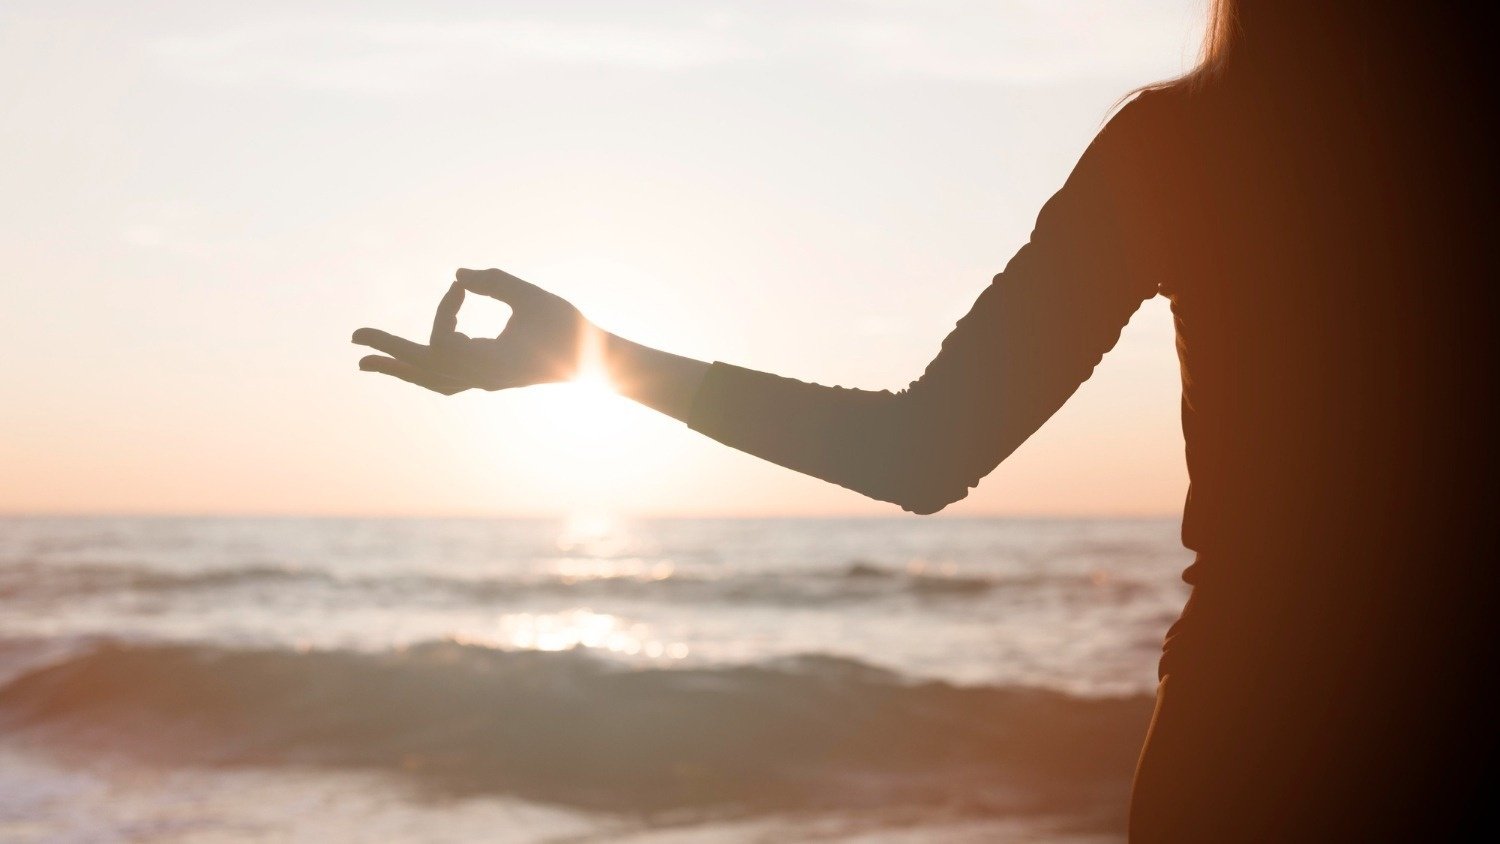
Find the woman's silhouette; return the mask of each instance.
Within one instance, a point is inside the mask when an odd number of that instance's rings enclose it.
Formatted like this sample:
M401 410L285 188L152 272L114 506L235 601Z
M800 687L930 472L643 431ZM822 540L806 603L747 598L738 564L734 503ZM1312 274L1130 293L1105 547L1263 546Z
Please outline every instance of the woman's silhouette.
M1198 557L1185 574L1193 595L1166 638L1157 706L1136 776L1130 828L1133 841L1442 840L1492 831L1487 806L1494 747L1492 584L1494 385L1486 299L1493 182L1481 127L1490 103L1479 68L1484 28L1457 4L1219 0L1202 66L1185 78L1141 91L1109 121L1040 215L1032 238L983 292L918 380L898 393L822 387L730 365L686 360L598 331L564 300L498 270L458 271L425 346L364 328L353 339L384 353L359 364L444 393L522 386L570 378L581 346L596 337L620 391L734 447L925 515L959 499L1057 410L1089 375L1142 300L1161 294L1173 302L1183 380L1182 418L1191 480L1182 537ZM465 291L505 300L515 313L498 339L470 339L454 332Z

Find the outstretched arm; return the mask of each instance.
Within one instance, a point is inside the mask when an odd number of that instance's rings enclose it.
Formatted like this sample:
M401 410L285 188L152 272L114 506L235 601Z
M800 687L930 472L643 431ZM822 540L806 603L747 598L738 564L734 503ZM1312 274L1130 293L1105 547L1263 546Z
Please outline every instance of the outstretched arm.
M1140 141L1131 104L1098 136L1062 190L1044 207L1031 240L983 292L920 378L898 393L819 386L722 363L708 364L653 349L600 331L563 299L498 270L462 271L439 307L430 344L424 347L373 329L359 329L353 340L388 354L363 358L360 368L386 373L448 394L472 387L495 389L571 379L590 349L597 350L618 391L728 445L918 513L932 513L963 496L1055 412L1088 376L1141 302L1157 291L1144 251L1153 240L1151 215L1141 209L1147 188L1134 153ZM470 339L453 330L465 290L495 297L513 307L513 318L498 338Z

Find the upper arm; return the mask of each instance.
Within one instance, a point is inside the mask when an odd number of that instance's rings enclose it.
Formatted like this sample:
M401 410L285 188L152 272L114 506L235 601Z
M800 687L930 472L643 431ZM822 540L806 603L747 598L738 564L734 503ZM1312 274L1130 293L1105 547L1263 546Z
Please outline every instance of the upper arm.
M1087 379L1142 301L1157 293L1159 234L1151 200L1153 180L1148 154L1154 129L1143 103L1131 102L1115 117L1091 144L1062 188L1043 206L1030 239L995 278L945 340L939 354L901 396L937 450L931 458L944 472L946 489L959 483L959 498L1038 429Z
M733 447L919 513L932 513L961 498L1057 410L1087 377L1141 302L1155 293L1150 254L1152 215L1140 213L1151 176L1142 165L1146 117L1138 102L1128 105L1094 140L1065 184L1042 209L1033 236L985 290L947 338L921 378L897 394L821 386L720 363L711 366L698 391L688 421L691 427Z

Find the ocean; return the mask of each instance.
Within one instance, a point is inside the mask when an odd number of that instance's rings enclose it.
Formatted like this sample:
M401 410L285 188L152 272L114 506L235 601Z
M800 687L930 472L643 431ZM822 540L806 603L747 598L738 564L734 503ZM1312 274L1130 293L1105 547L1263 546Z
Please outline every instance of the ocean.
M263 841L370 842L1121 841L1132 768L1151 710L1161 638L1187 596L1178 575L1189 561L1172 519L616 519L600 514L559 520L0 517L0 841Z

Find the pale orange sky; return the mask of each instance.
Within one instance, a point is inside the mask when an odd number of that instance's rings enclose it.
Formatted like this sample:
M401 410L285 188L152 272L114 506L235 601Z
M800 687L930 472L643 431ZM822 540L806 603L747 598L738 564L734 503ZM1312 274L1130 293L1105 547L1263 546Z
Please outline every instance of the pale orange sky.
M733 452L625 400L565 387L445 398L358 371L349 331L363 324L420 337L455 266L500 266L569 297L604 328L672 351L849 387L899 388L918 375L958 316L1025 240L1033 220L1122 92L1189 66L1201 24L1201 2L653 2L345 4L85 3L7 2L0 16L0 244L0 395L0 512L554 514L588 509L638 514L900 514L898 509ZM1141 310L1090 383L1037 435L950 513L1177 513L1185 488L1170 315L1158 299ZM464 314L469 327L500 323L498 311Z

